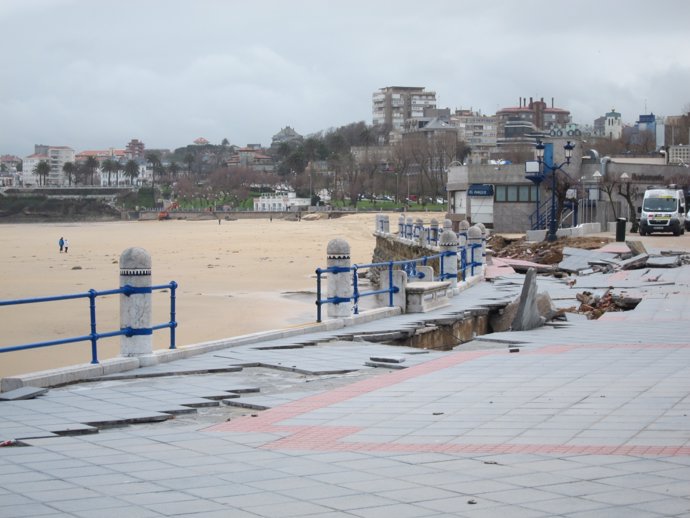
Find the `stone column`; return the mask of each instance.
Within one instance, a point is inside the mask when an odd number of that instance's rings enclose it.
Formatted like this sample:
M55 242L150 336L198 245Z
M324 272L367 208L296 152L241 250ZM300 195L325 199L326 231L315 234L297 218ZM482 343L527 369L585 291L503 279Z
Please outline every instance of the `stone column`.
M413 233L413 218L409 216L406 220L405 229L405 238L410 239L412 239Z
M350 247L348 242L341 238L337 238L330 241L327 246L327 266L329 270L334 269L336 271L329 271L327 275L327 297L330 299L335 299L339 302L328 304L327 313L328 317L334 318L347 317L351 317L353 305L352 298L353 293L351 264Z
M405 217L404 215L400 215L398 219L398 237L400 238L404 238L405 236Z
M481 273L482 259L482 236L480 228L476 226L471 226L468 231L468 238L467 242L468 252L468 267L470 267L470 275L473 276Z
M434 244L438 244L439 238L439 224L437 220L436 219L432 219L430 223L429 236L429 240Z
M487 243L489 232L487 228L481 223L477 223L477 227L479 227L481 231L482 235L482 260L483 264L486 264L486 255Z
M459 222L458 229L459 227L458 234L459 246L463 247L466 246L467 242L468 231L470 227L468 220L464 220Z
M418 239L419 239L422 232L423 226L423 221L421 218L417 218L415 221L413 232L413 238Z
M390 220L388 215L383 215L381 216L382 220L382 232L386 234L390 234Z
M457 258L458 242L456 234L451 230L442 232L439 242L440 252L453 252L453 254L442 257L444 280L450 281L452 290L456 293L458 285L458 262Z
M152 342L151 315L152 310L151 295L151 255L142 248L134 247L126 249L121 255L119 260L120 270L120 287L127 292L120 294L120 329L129 329L129 334L121 336L120 355L127 357L152 355Z

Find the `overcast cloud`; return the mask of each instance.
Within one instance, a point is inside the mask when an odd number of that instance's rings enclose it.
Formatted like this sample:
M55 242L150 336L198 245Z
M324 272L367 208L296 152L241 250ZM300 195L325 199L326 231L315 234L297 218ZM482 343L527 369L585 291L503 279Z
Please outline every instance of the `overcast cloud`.
M371 123L371 95L378 88L395 85L420 86L436 92L439 107L472 108L488 115L503 107L518 105L519 97L541 97L571 111L575 122L586 124L615 107L627 123L633 123L641 113L676 115L690 108L690 38L688 34L690 3L685 0L571 1L547 0L307 1L119 0L0 0L0 154L29 155L35 144L68 145L78 151L122 146L137 137L149 148L177 148L202 136L217 144L225 137L238 146L256 142L266 146L280 129L288 124L304 135L361 120Z

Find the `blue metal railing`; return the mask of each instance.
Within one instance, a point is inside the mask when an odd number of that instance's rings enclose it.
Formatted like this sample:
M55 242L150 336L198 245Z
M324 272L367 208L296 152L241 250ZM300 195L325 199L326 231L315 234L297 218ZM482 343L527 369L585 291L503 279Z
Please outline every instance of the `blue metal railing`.
M175 330L177 326L175 302L176 300L175 291L178 285L174 280L167 284L147 287L135 287L128 285L112 290L98 291L91 289L87 292L81 293L35 298L0 301L0 306L8 306L77 299L89 298L90 333L86 335L54 340L4 347L0 347L0 353L19 351L85 341L91 341L92 364L98 364L97 343L99 339L120 336L125 336L129 337L137 335L151 334L156 330L170 328L170 349L175 349ZM170 321L144 329L134 329L130 327L123 328L117 331L103 332L97 332L96 319L96 298L109 295L122 294L129 296L133 294L150 293L154 290L162 290L170 288Z
M417 270L417 266L426 266L431 260L438 260L440 266L437 280L446 280L455 274L444 272L443 258L449 256L457 257L458 251L446 251L438 254L415 259L363 264L356 264L349 267L337 266L324 269L320 268L316 269L317 283L316 305L317 309L317 322L322 322L322 306L329 303L336 304L353 301L354 314L359 314L359 299L363 297L384 294L388 294L388 306L393 307L393 295L399 292L399 288L393 285L393 272L396 267L406 272L409 278L422 279L425 274ZM353 272L352 280L353 292L352 297L332 297L322 298L322 275L330 273L346 273ZM360 269L380 268L385 271L388 277L388 288L375 290L359 291L358 276ZM465 282L467 269L470 268L470 275L474 275L476 267L482 264L481 257L472 261L467 261L467 248L461 248L460 253L459 273ZM472 250L482 248L482 244L472 244L467 247ZM472 252L471 257L477 255Z

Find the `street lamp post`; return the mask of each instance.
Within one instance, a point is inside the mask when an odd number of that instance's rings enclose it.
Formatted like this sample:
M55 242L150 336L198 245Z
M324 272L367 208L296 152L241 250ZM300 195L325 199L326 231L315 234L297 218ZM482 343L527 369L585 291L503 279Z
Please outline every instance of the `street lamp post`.
M572 152L575 146L569 141L564 145L565 161L559 164L547 164L544 160L544 154L545 146L541 140L537 138L536 149L537 159L540 165L551 171L552 177L552 189L551 214L549 228L546 238L548 242L552 242L557 240L557 227L556 200L556 177L557 171L561 169L564 165L569 165L572 157Z

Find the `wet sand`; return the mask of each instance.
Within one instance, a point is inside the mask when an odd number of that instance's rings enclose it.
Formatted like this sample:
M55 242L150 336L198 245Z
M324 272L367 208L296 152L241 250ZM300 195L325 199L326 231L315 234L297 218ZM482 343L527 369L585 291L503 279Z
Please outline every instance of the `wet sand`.
M326 266L326 245L331 239L342 237L350 243L353 263L370 263L374 247L375 214L356 214L333 219L290 221L274 219L223 221L220 226L217 221L104 222L47 224L0 224L0 300L40 297L118 288L119 284L119 256L125 249L135 246L144 248L152 255L152 282L157 285L177 281L177 345L182 346L256 332L302 325L316 321L315 269ZM0 347L90 334L88 299L72 300L0 308ZM0 355L0 377L91 361L90 342L69 344ZM97 330L102 333L119 329L119 295L97 298ZM153 324L169 321L169 293L154 292ZM99 359L117 356L119 352L119 337L99 340ZM154 349L168 348L169 331L161 330L154 333ZM69 253L59 253L58 241L61 236L69 239ZM433 217L443 219L441 214L427 213L421 216L427 224ZM391 223L398 221L396 214L391 216Z

